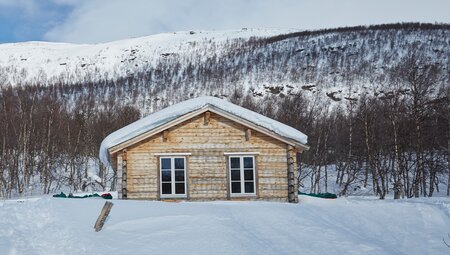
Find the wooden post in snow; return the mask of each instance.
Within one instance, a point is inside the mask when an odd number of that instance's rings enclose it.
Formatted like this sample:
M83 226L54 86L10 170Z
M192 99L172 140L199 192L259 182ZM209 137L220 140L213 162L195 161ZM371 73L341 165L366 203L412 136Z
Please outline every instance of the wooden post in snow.
M94 226L95 231L98 232L101 230L107 217L108 217L110 211L113 205L113 203L108 201L106 201L96 222Z

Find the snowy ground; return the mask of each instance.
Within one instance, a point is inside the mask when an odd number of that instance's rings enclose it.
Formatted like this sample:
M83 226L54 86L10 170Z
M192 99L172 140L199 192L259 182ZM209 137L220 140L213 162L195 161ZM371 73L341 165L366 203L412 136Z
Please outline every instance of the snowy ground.
M381 201L374 198L362 197L340 198L336 200L325 200L301 196L301 203L295 204L268 202L189 202L175 203L140 201L125 201L113 200L114 205L103 230L97 233L92 228L105 201L101 199L61 199L46 197L22 201L0 201L0 254L421 254L450 254L450 249L445 246L442 240L450 231L450 198L411 199L399 201L389 200Z

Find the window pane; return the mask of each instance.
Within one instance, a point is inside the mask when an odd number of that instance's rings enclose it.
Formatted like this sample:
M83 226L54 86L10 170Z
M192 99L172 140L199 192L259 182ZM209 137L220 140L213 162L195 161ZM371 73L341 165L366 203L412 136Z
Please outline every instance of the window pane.
M247 180L253 180L253 170L245 170L244 173L244 179Z
M245 182L245 193L254 193L254 182Z
M230 167L233 168L240 168L240 158L236 157L231 157L230 162Z
M238 180L239 182L240 178L240 170L231 170L231 180Z
M162 183L162 194L171 194L171 183Z
M184 171L180 171L179 170L175 171L175 181L184 181Z
M171 171L161 171L161 179L163 182L166 181L171 181Z
M178 194L185 194L184 182L182 183L176 183L175 186L175 193Z
M184 164L184 158L177 158L173 159L175 160L175 169L185 169Z
M251 157L244 157L244 168L253 168L253 158Z
M232 191L230 192L235 193L241 193L241 183L239 182L232 182Z
M162 158L161 161L161 169L171 169L171 159L169 158Z

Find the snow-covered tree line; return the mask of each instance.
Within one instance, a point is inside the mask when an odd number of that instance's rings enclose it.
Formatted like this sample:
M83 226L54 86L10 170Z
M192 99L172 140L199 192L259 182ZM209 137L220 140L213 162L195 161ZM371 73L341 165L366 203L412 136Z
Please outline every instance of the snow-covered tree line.
M355 100L349 100L337 108L330 110L329 105L316 105L315 114L308 113L298 118L303 120L310 116L314 116L311 126L305 128L310 136L309 142L312 149L306 154L303 161L307 166L302 169L300 178L311 192L327 192L327 174L332 173L335 182L340 188L340 195L351 193L352 189L363 187L371 190L382 199L388 194L393 194L394 198L426 196L432 196L435 192L450 193L449 157L450 147L450 87L448 83L441 84L440 80L445 74L435 66L425 60L413 55L406 58L387 72L390 77L387 96L377 98L366 94ZM307 102L309 108L315 103Z
M371 27L361 27L297 33L265 38L237 39L218 45L213 41L205 45L193 45L189 55L168 54L161 57L155 65L137 66L126 76L116 76L95 70L86 75L83 82L71 82L69 76L44 80L38 79L15 87L7 85L5 72L15 72L18 80L25 80L26 70L0 69L0 104L0 196L7 196L37 192L50 193L64 187L74 191L86 189L89 172L93 169L101 177L96 188L114 187L114 172L99 165L97 154L100 142L109 133L144 115L185 99L201 95L219 96L297 128L308 134L311 150L302 155L301 182L313 192L323 192L328 190L326 179L333 178L343 196L359 186L367 187L381 198L392 192L397 197L428 196L434 194L437 188L447 189L449 181L448 167L449 129L449 66L448 37L450 29L447 25L396 24Z
M101 103L92 101L87 97L81 97L72 102L55 98L52 90L39 91L34 87L3 88L0 94L0 138L0 196L5 197L36 193L49 193L63 188L67 190L85 190L88 185L96 184L98 188L103 188L107 183L111 183L111 178L105 168L99 165L98 154L99 144L107 134L139 118L140 114L138 110L131 106L116 105L112 102ZM89 172L93 172L100 178L93 178L91 183Z

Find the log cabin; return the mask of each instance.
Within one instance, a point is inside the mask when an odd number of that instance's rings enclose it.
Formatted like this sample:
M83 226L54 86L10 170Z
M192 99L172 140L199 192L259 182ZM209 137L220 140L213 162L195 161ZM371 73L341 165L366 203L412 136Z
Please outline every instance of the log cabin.
M271 201L298 202L298 186L296 154L308 149L306 135L291 127L252 111L215 97L199 97L176 104L154 113L112 133L105 138L100 149L100 158L103 163L112 167L117 175L117 188L119 199L170 200L206 201L211 200L266 200Z

